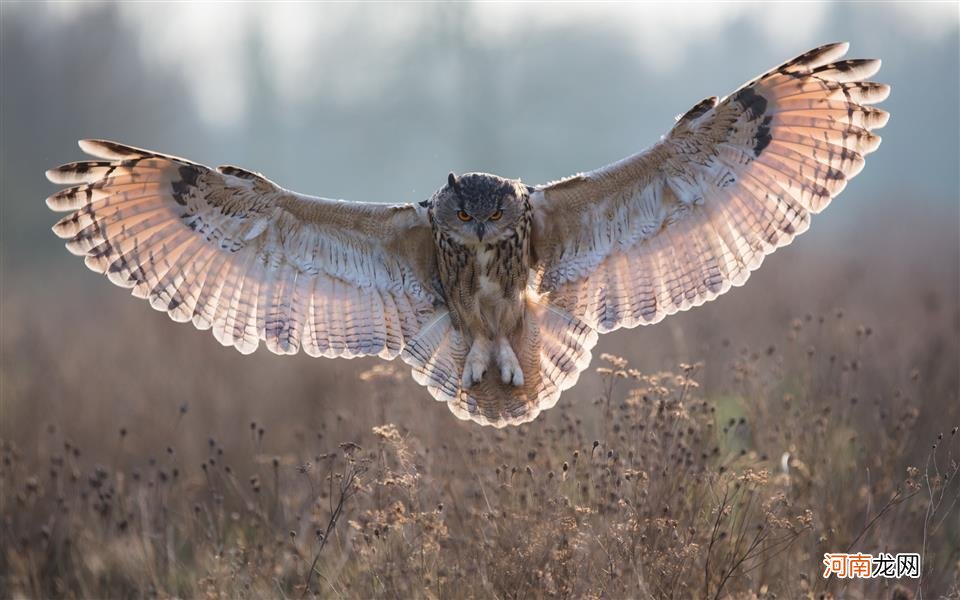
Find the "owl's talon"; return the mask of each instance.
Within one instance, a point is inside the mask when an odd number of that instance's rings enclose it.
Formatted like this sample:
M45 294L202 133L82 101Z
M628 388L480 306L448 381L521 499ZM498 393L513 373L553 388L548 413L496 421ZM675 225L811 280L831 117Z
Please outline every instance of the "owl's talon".
M524 380L522 371L518 365L511 366L501 366L501 379L504 384L512 385L518 387L523 386Z
M479 382L483 379L490 361L490 341L481 338L474 341L466 358L461 379L461 387L465 389L469 388L474 384Z
M509 343L505 338L501 338L498 343L498 362L500 366L501 379L503 383L519 387L524 385L524 376L517 357Z
M481 381L486 372L486 367L478 362L472 363L467 363L464 368L462 377L461 384L464 389L470 388L472 385Z

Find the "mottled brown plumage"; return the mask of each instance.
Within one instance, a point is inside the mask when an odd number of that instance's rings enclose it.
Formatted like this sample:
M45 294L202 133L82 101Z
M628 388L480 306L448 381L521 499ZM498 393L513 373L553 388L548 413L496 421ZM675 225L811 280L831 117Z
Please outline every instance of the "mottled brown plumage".
M82 140L81 148L100 160L71 163L47 172L51 181L71 186L46 199L51 209L70 212L53 229L86 264L178 320L212 331L217 340L247 354L263 340L274 353L351 357L367 355L402 359L412 367L413 377L459 417L499 427L529 421L554 404L588 364L599 333L650 323L707 301L744 282L768 254L795 239L861 169L881 139L871 131L886 124L888 113L870 106L888 96L889 86L866 81L880 66L876 60L841 60L847 44L829 44L808 52L751 81L726 98L708 97L682 115L669 133L649 149L603 168L536 188L488 174L450 175L445 186L424 203L393 206L355 203L304 196L284 189L258 174L228 165L214 170L183 159L106 141Z
M484 376L495 355L502 383L520 386L524 380L523 371L508 339L518 330L525 311L525 293L531 265L530 242L532 211L529 201L529 189L516 183L488 174L470 174L457 180L451 173L448 186L433 199L428 213L436 242L439 280L455 328L464 333L465 343L470 347L461 381L464 388L469 388ZM451 221L444 213L444 207L458 212L457 221Z

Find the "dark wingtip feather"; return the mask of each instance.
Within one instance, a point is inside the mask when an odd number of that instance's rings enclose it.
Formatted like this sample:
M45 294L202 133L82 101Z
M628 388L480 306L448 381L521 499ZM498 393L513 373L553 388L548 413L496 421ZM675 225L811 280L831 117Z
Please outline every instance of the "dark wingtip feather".
M88 183L91 178L97 169L110 166L110 163L102 161L75 161L77 162L67 163L51 169L48 169L45 174L48 180L54 183L71 185Z
M111 160L117 160L154 155L152 152L108 140L98 139L83 139L78 141L79 147L86 153L101 158Z
M849 42L835 42L822 45L801 54L783 64L779 70L792 70L797 68L806 69L813 69L830 63L839 59L845 55L849 49Z

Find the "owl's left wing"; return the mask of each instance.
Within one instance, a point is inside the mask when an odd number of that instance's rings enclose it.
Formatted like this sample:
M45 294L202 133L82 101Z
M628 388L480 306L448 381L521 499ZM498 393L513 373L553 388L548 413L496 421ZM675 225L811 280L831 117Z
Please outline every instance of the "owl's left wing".
M537 261L538 291L549 295L550 302L603 332L657 322L669 314L697 306L744 282L766 256L808 228L811 214L819 213L863 167L865 155L876 149L881 139L870 131L887 123L888 113L867 105L883 100L890 93L887 85L864 81L880 67L879 60L839 60L847 51L847 44L831 44L810 51L757 78L724 99L707 98L680 118L668 135L647 150L606 167L537 188L532 197L535 217L533 245Z
M316 198L286 190L260 175L234 167L211 168L179 158L105 141L83 140L80 147L100 160L71 163L46 172L50 181L71 186L46 199L50 209L71 212L53 227L74 254L85 256L85 264L180 322L191 321L199 330L211 329L217 340L246 354L255 350L262 339L273 353L293 354L302 348L309 356L346 357L374 355L394 359L443 303L437 292L433 239L425 208L411 204L393 206Z

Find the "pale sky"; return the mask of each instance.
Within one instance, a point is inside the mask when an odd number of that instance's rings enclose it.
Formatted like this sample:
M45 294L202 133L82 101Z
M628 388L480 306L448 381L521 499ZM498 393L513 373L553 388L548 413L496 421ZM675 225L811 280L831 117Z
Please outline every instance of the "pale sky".
M252 34L261 40L269 58L274 87L291 104L307 102L321 94L347 102L383 93L380 71L391 68L391 50L406 43L445 9L435 4L206 3L184 4L127 2L118 4L123 20L138 31L138 38L146 64L177 67L187 79L199 114L212 125L230 126L247 116L249 83L242 52ZM530 3L460 4L448 10L463 11L470 24L466 29L473 43L495 45L532 29L562 31L579 27L609 31L609 35L625 40L640 62L655 71L667 71L684 63L691 45L722 39L734 24L745 25L762 37L770 48L787 57L829 24L831 3L673 3L666 4ZM957 29L960 24L956 2L929 3L911 2L882 5L869 17L887 28L893 25L905 37L934 45ZM96 4L60 2L50 6L54 18L71 19L78 11L93 10ZM337 59L346 53L352 58L347 65ZM317 59L326 56L336 59L325 63ZM857 28L869 27L871 23L856 23Z
M77 138L106 137L211 164L235 164L255 169L288 188L320 196L379 202L419 201L433 193L448 172L488 171L538 184L606 164L646 148L671 128L674 118L708 95L724 96L749 79L810 48L834 41L850 41L850 58L881 58L884 64L875 79L893 87L882 107L891 113L881 146L817 232L856 227L865 216L904 212L946 220L958 219L960 179L960 3L684 3L664 4L486 3L482 4L180 3L2 3L2 61L3 192L19 201L7 203L8 223L47 225L47 210L29 199L50 194L41 173L51 165L78 158ZM21 236L25 254L34 246L30 227L17 226L6 238Z

